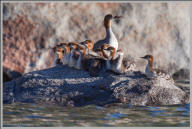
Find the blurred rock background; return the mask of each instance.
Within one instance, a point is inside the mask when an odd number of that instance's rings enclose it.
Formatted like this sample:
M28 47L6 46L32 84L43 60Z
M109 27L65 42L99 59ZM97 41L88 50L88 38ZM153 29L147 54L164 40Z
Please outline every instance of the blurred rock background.
M4 81L6 81L6 76L14 78L28 72L41 69L52 67L55 55L51 48L61 41L67 42L71 41L78 42L90 39L96 42L96 41L105 37L105 30L103 26L103 19L106 14L110 13L114 15L120 15L124 17L119 21L114 21L112 25L113 31L119 40L120 46L126 54L134 58L137 63L139 70L144 71L147 62L139 58L140 57L146 54L152 54L155 59L154 67L162 67L176 77L180 75L185 78L189 78L190 50L190 5L186 3L105 3L68 3L60 2L56 3L52 2L48 3L7 3L3 2L3 55Z

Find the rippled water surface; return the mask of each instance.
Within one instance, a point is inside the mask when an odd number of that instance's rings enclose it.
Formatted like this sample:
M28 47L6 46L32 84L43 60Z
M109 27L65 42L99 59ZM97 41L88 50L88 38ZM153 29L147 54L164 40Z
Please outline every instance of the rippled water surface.
M34 104L14 103L16 104L3 104L3 127L12 126L22 127L31 126L38 126L42 127L49 126L58 126L62 127L69 126L100 126L104 127L111 126L125 126L123 127L130 126L190 126L190 104L182 105L165 106L157 107L152 107L148 106L140 107L135 107L124 104L116 104L108 106L100 107L102 106L91 105L83 107L66 107L38 105Z

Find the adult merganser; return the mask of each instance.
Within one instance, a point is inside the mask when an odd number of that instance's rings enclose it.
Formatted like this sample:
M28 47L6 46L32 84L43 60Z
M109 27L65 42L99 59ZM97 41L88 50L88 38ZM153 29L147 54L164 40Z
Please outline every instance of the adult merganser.
M153 67L153 63L154 59L152 55L145 55L144 57L140 57L147 60L148 62L148 63L145 69L145 73L147 77L152 78L159 78L166 79L166 80L171 82L174 83L174 81L172 77L164 71L159 69L154 69Z
M113 72L117 73L121 74L119 73L124 73L128 71L134 70L135 66L136 66L135 63L130 61L126 58L124 58L124 52L120 49L116 51L115 52L115 48L107 44L104 44L102 47L103 56L106 58L108 58L108 60L106 62L106 69L112 70ZM110 54L107 54L106 51L110 51Z
M96 51L97 51L97 49L101 47L104 43L106 43L114 47L116 51L117 49L118 51L118 47L119 45L117 39L112 30L111 23L112 19L118 19L122 17L120 16L114 16L114 17L110 14L109 14L104 17L104 21L102 22L104 22L104 26L106 31L106 37L102 40L97 41L94 45L94 46L93 50Z

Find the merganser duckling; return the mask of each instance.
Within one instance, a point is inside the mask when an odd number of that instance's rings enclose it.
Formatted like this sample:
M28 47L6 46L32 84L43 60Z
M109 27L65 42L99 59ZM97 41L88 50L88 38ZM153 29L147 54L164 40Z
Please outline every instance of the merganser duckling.
M54 47L54 51L56 52L56 60L54 62L54 66L59 65L63 64L62 63L63 53L63 49L60 44L58 45L56 45L55 49Z
M75 65L76 61L75 63L76 58L75 60L76 57L74 56L74 52L78 45L77 43L71 42L69 43L68 44L68 45L70 49L70 54L69 61L68 65L71 67L75 67L76 63Z
M147 77L151 78L155 77L156 78L161 78L166 79L166 80L171 82L174 83L174 81L172 77L164 71L159 69L154 69L153 67L153 63L154 59L152 55L145 55L144 57L140 57L147 60L148 62L148 63L145 69L145 73Z
M102 70L103 69L104 69L106 59L101 55L100 54L93 51L90 51L92 52L84 56L83 57L81 63L82 69L89 72L90 75L95 77L99 75L99 74ZM83 48L85 48L84 46Z
M105 66L105 63L106 59L105 61L102 57L89 55L88 56L84 56L82 63L82 69L88 71L90 75L95 77L99 75L99 73L103 70Z
M104 58L95 58L90 61L89 74L94 77L95 77L99 76L100 72L104 69L105 65L105 60L102 59Z
M104 26L106 31L106 37L102 40L97 41L94 46L93 50L96 51L97 51L97 49L101 47L104 43L106 43L110 45L116 49L114 50L118 50L118 45L119 47L117 39L112 30L111 23L112 19L118 19L122 17L120 16L114 16L114 17L110 14L109 14L104 17L104 21L102 22L104 22Z
M82 64L83 58L85 55L85 48L80 46L78 46L77 49L75 49L74 53L75 65L74 67L77 69L83 69Z
M86 41L79 43L84 46L86 51L86 54L90 54L89 53L93 48L94 44L92 40L84 40Z
M128 71L134 70L135 66L136 66L134 62L130 62L127 58L124 58L124 52L120 49L115 52L115 48L107 44L104 44L102 47L103 56L109 59L106 62L106 69L111 70L114 72L119 74L124 73ZM107 54L105 50L110 51L110 54Z
M63 48L63 53L62 64L64 65L68 65L69 64L70 56L70 47L68 45L64 45Z

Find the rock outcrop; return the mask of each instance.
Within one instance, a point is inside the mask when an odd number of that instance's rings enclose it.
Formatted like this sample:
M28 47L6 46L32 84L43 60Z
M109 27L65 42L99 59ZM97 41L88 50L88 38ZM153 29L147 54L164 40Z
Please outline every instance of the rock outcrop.
M3 83L8 81L12 81L11 80L19 77L23 75L19 72L13 71L5 67L3 67Z
M3 84L3 103L26 102L32 103L51 104L55 104L63 106L82 106L90 104L104 105L114 103L127 103L133 105L143 106L148 105L165 105L180 104L189 103L189 92L178 87L174 85L169 86L165 85L161 85L154 79L149 79L145 77L145 75L140 72L128 72L124 74L118 75L109 72L105 72L101 73L98 77L91 77L88 72L80 70L76 70L67 66L56 66L56 67L28 73L16 79Z
M45 3L9 3L3 2L3 66L9 68L10 70L22 73L27 73L33 71L52 67L55 56L51 48L57 43L61 41L68 42L72 41L76 42L83 41L87 39L91 39L95 42L100 39L104 38L105 32L103 25L103 19L105 15L109 13L124 16L120 21L114 21L112 27L115 34L118 38L120 44L120 48L122 48L126 55L129 55L135 59L140 70L143 70L146 62L137 58L147 54L152 54L155 58L155 62L158 66L166 68L171 74L181 69L185 69L189 70L190 58L189 44L190 40L189 34L190 30L190 5L187 3L113 3Z

